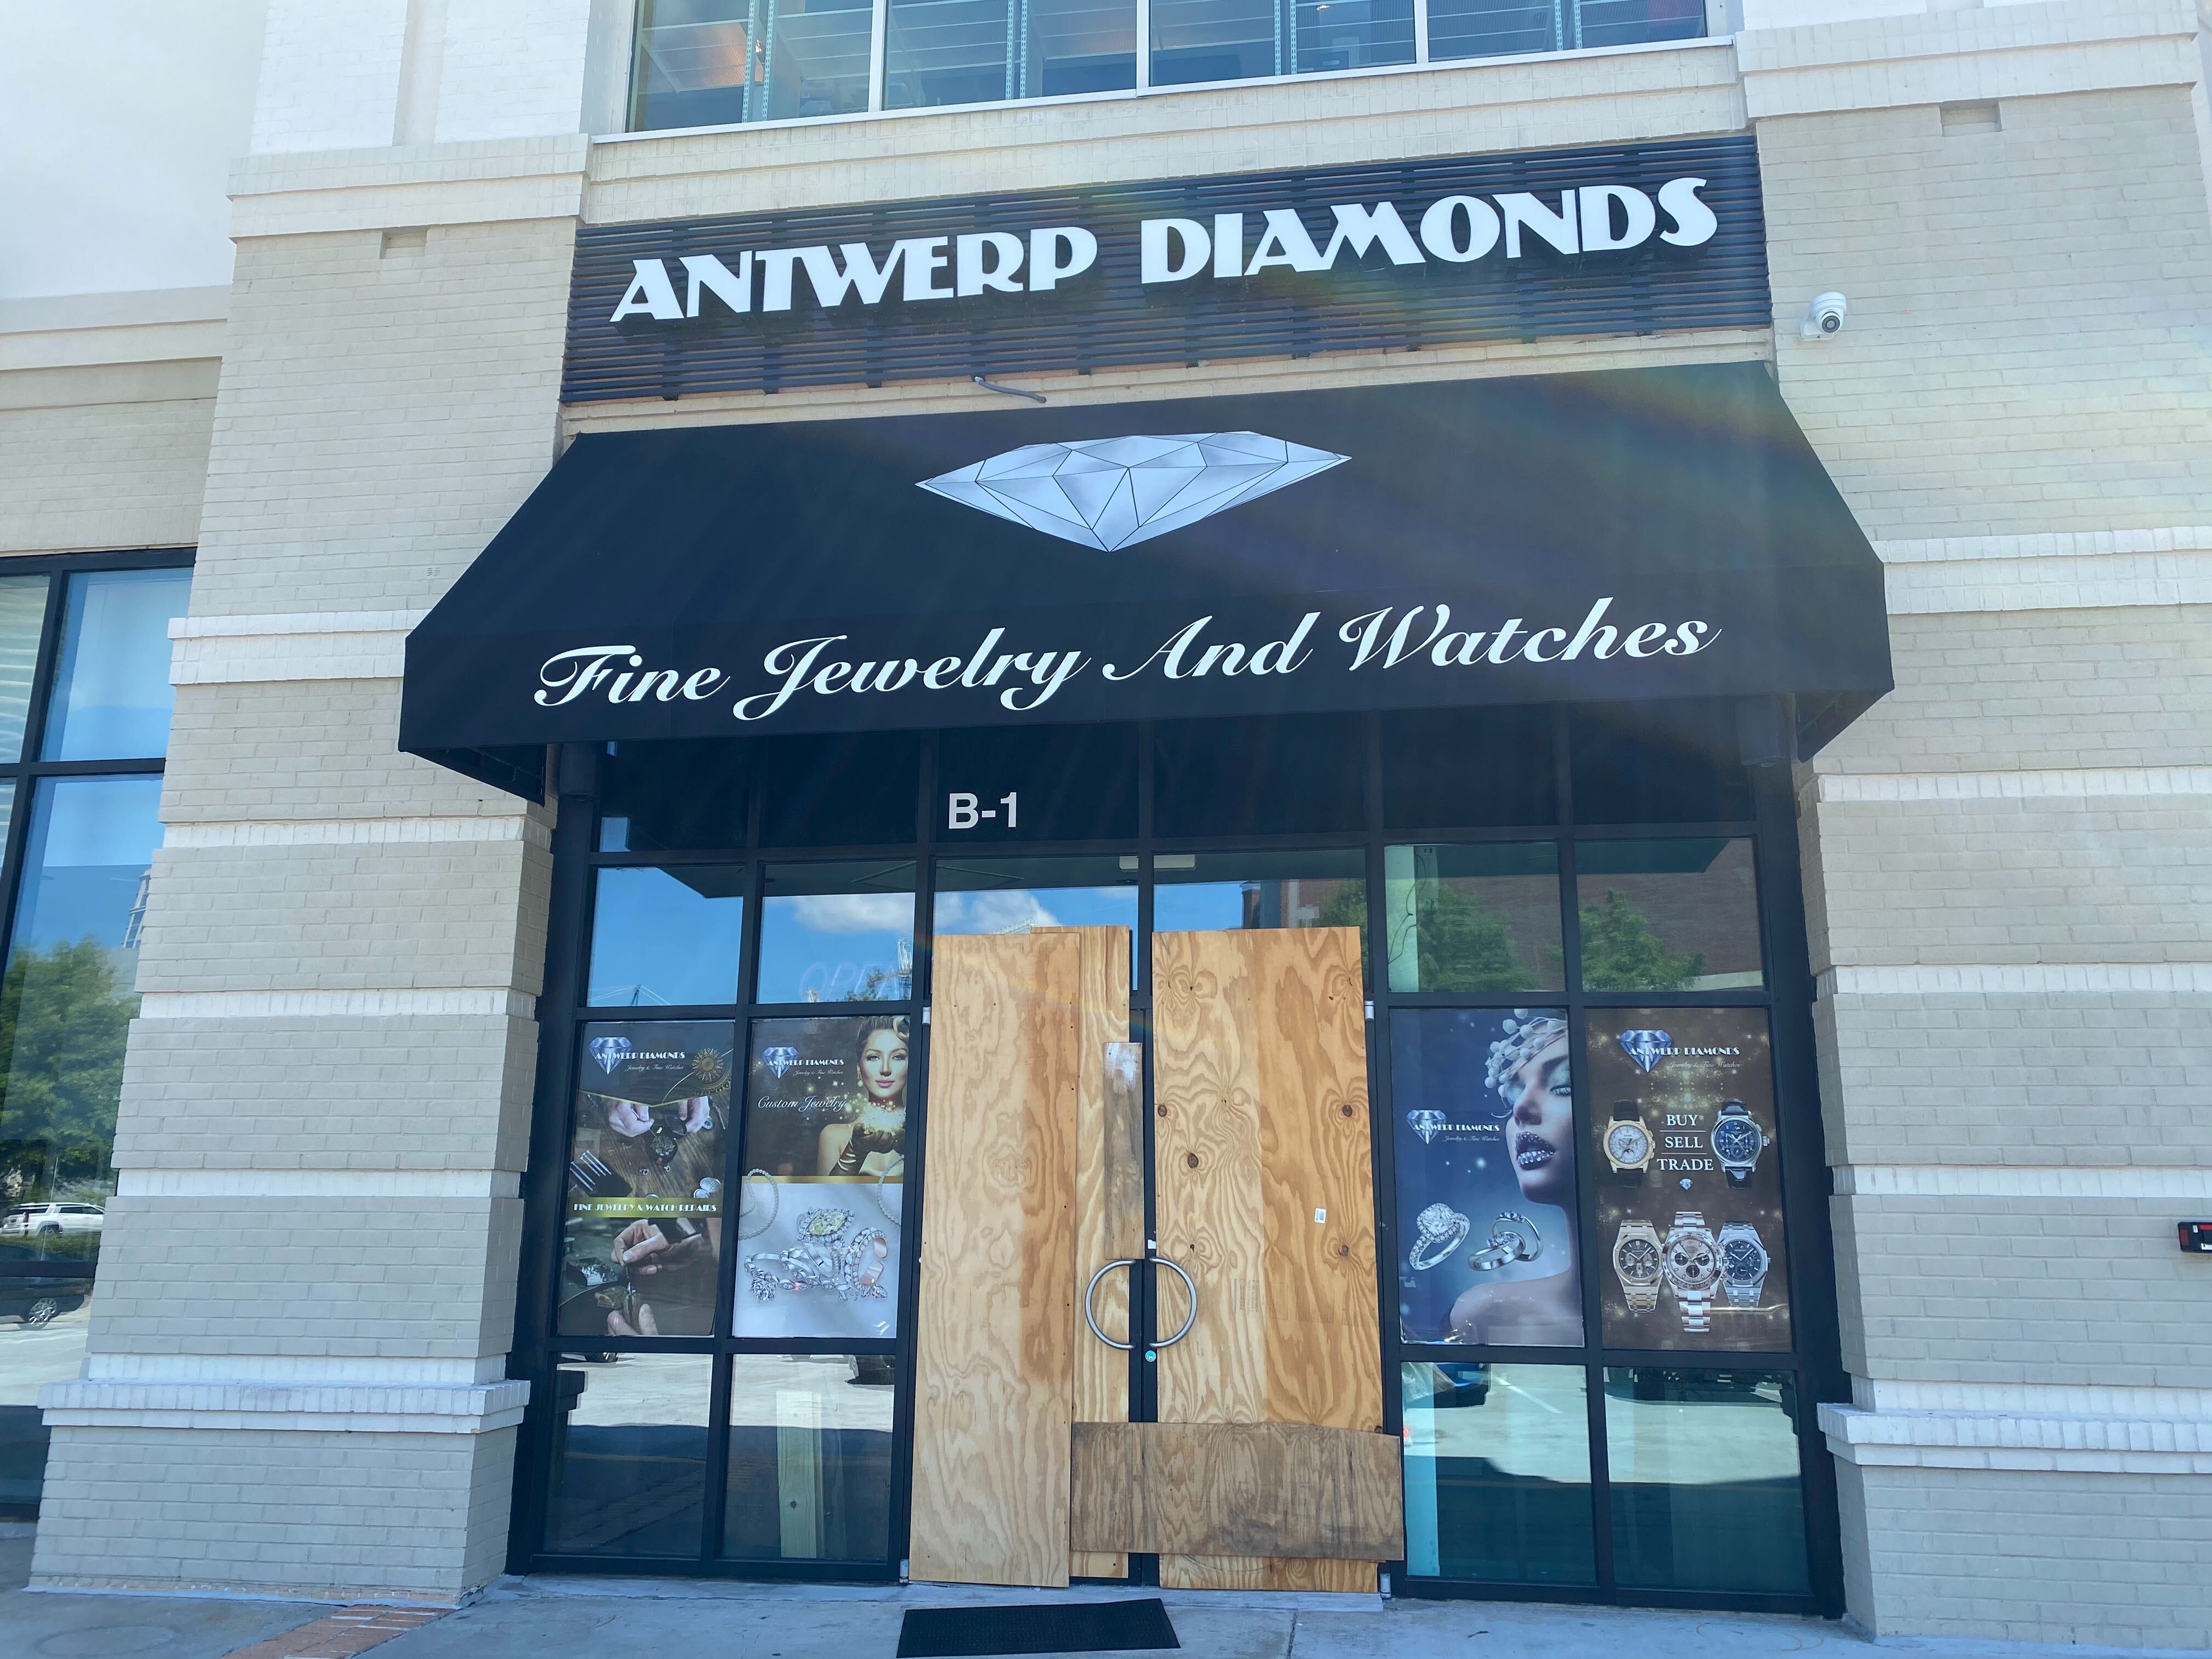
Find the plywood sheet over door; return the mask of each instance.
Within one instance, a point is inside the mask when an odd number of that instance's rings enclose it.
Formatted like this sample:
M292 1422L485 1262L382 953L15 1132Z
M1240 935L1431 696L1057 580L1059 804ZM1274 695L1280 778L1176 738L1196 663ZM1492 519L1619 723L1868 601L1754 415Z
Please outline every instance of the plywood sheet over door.
M916 1379L910 1573L915 1578L1018 1585L1064 1585L1070 1576L1067 1523L1073 1376L1077 1103L1081 1059L1082 945L1072 933L944 938L934 952L921 1267L915 1310Z
M1080 1065L1078 1095L1074 1292L1079 1298L1103 1263L1144 1255L1144 1190L1141 1054L1128 1042L1132 935L1126 927L1032 930L1076 938L1081 946ZM1081 1323L1079 1307L1073 1376L1073 1411L1076 1422L1124 1424L1128 1417L1128 1353L1097 1341ZM1128 1271L1110 1273L1099 1285L1092 1309L1101 1328L1121 1340L1128 1334ZM1128 1571L1122 1553L1076 1551L1070 1564L1073 1576L1121 1579Z
M1363 989L1358 933L1352 929L1159 933L1153 939L1156 1212L1160 1253L1183 1264L1199 1286L1199 1315L1189 1337L1158 1355L1158 1417L1162 1423L1300 1423L1373 1432L1383 1424ZM1227 1556L1163 1556L1162 1583L1185 1587L1372 1590L1376 1567L1361 1562ZM1180 1295L1163 1274L1161 1324L1181 1319Z

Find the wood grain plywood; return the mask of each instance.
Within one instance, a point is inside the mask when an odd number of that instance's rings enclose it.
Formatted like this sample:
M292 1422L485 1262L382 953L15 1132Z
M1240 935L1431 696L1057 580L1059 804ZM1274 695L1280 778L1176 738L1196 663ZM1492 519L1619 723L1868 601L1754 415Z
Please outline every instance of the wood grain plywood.
M1160 1355L1159 1416L1164 1423L1297 1423L1374 1431L1382 1422L1364 1007L1357 933L1347 928L1160 934L1154 939L1155 1014L1156 1178L1161 1252L1182 1261L1200 1284L1200 1312L1191 1338ZM1371 1589L1371 1565L1298 1559L1183 1555L1162 1559L1162 1583L1181 1587Z
M916 1379L910 1573L915 1578L1016 1585L1064 1586L1070 1574L1066 1523L1073 1382L1076 1120L1081 1068L1082 945L1065 933L945 938L935 948L921 1262L915 1307Z
M1073 1429L1072 1540L1078 1547L1108 1547L1166 1554L1227 1557L1273 1550L1309 1559L1366 1564L1404 1554L1401 1450L1396 1439L1383 1435L1300 1425L1090 1424L1079 1421Z
M1078 1299L1074 1334L1073 1408L1077 1420L1122 1423L1128 1416L1128 1354L1098 1341L1082 1322L1079 1299L1095 1271L1106 1261L1144 1255L1141 1048L1128 1042L1131 931L1118 926L1032 931L1076 939L1081 951L1076 1143L1076 1227L1073 1291ZM1112 1273L1099 1285L1092 1306L1101 1328L1122 1340L1128 1339L1128 1270ZM1127 1576L1127 1558L1119 1553L1078 1553L1070 1568L1075 1577L1120 1578Z

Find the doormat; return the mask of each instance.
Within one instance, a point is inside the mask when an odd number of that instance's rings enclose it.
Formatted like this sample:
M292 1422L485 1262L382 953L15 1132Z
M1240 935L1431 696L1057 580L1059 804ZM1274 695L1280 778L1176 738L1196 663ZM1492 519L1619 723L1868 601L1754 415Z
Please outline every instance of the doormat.
M1118 1601L914 1609L905 1613L896 1659L965 1659L969 1656L1179 1649L1180 1644L1160 1598Z

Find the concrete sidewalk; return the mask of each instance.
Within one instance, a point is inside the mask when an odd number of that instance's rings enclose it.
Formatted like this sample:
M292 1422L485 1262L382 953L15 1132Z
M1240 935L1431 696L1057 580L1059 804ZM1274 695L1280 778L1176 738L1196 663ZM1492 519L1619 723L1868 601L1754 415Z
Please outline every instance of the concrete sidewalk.
M641 1653L688 1659L893 1659L903 1611L915 1607L1115 1598L1143 1592L1100 1589L1004 1592L953 1587L794 1587L709 1582L535 1577L501 1580L471 1605L392 1637L370 1650L377 1659L625 1659ZM1331 1596L1298 1597L1164 1592L1186 1659L1768 1659L1832 1649L1834 1659L1869 1659L1903 1649L1964 1659L2004 1659L2057 1651L2082 1656L2097 1650L2036 1649L1997 1643L1870 1644L1839 1625L1796 1618ZM295 1640L261 1650L264 1656L318 1651L307 1626L329 1624L330 1604L210 1597L27 1592L28 1528L0 1539L0 1650L10 1659L218 1659L289 1632Z

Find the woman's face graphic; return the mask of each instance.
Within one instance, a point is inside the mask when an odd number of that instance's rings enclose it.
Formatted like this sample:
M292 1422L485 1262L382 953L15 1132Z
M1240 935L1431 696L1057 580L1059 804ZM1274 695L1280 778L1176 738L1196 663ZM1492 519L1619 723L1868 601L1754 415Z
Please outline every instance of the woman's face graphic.
M887 1030L872 1032L860 1054L858 1066L860 1079L872 1104L886 1104L902 1096L908 1065L907 1043L894 1032Z
M1504 1133L1522 1194L1532 1201L1565 1206L1573 1204L1573 1114L1567 1037L1563 1032L1542 1049L1522 1062L1508 1078L1503 1095L1511 1109Z

